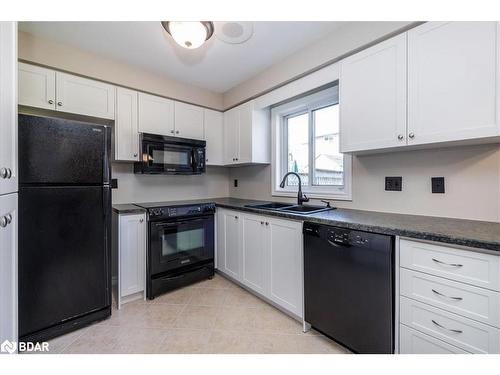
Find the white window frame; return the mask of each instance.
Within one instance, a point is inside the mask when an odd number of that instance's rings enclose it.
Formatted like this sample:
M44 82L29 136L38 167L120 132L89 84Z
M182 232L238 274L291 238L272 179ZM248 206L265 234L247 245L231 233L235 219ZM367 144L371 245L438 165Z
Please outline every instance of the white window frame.
M272 195L284 197L297 197L297 186L286 186L282 189L279 185L286 169L287 169L285 143L286 142L284 126L286 117L303 113L310 113L314 110L338 103L338 86L334 86L283 104L275 107L271 109L272 123ZM344 186L315 186L303 185L302 190L308 197L318 199L352 200L352 156L349 154L344 154ZM310 173L313 173L312 164L310 168Z

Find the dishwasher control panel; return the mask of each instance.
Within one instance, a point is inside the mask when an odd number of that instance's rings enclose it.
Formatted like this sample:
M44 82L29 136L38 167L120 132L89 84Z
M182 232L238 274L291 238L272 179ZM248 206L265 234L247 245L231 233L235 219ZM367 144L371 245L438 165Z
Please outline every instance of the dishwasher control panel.
M351 246L369 246L371 241L369 240L372 234L364 232L341 228L315 224L306 222L304 225L304 234L327 239L329 241L340 245Z

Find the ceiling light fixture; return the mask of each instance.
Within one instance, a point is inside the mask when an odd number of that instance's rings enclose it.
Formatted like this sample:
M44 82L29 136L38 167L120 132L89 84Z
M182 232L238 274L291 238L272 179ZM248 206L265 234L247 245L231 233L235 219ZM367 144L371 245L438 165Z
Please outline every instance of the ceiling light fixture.
M162 21L161 23L164 29L170 34L177 44L188 49L194 49L199 47L213 35L214 31L214 27L213 22L207 21L186 22L174 21Z

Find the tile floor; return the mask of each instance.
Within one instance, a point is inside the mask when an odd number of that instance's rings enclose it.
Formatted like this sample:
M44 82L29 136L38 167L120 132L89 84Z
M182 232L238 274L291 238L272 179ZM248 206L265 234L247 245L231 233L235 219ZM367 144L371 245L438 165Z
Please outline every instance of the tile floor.
M114 309L111 318L50 341L50 353L221 353L259 354L274 353L335 353L346 354L347 350L315 331L303 333L301 324L223 277L217 274L213 279L180 289L161 296L152 301L136 301L123 305L121 310Z

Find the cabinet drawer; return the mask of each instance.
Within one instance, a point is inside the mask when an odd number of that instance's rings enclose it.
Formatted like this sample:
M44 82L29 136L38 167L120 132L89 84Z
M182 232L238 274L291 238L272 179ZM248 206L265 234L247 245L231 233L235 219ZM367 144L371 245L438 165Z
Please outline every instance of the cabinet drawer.
M500 293L437 277L422 273L401 268L400 275L400 294L443 309L488 324L498 327L500 326Z
M400 297L400 320L403 324L472 353L499 353L500 330L495 328L440 309L404 297Z
M400 327L400 354L467 354L469 353L459 348L420 332L401 324Z
M400 242L400 265L403 267L458 281L493 290L500 291L500 256L486 254L428 243L401 239Z

